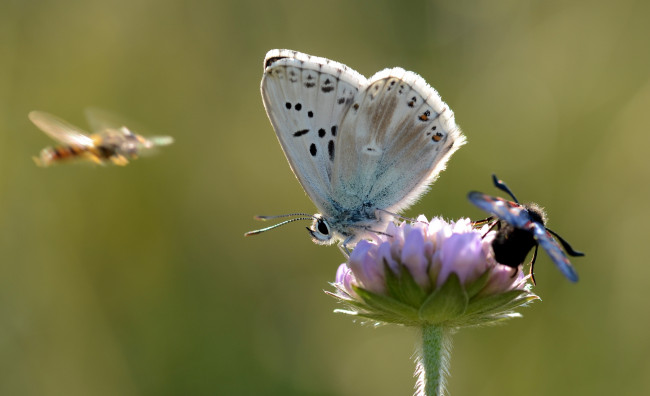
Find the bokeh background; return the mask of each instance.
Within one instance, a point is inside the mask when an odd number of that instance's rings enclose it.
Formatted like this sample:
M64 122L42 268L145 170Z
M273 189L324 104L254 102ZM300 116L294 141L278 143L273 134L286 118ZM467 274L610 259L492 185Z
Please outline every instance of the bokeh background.
M323 293L343 258L337 248L312 245L302 225L294 225L249 239L242 233L261 226L252 215L315 210L288 167L263 108L259 92L263 57L270 48L289 48L340 61L368 76L385 67L401 66L419 73L442 94L469 139L428 194L405 214L483 217L465 198L469 189L495 193L489 177L495 171L524 200L535 200L549 210L550 226L588 256L572 260L582 279L576 285L566 281L543 253L537 264L539 302L524 310L524 318L499 327L463 330L455 336L449 390L452 395L638 395L650 393L650 322L648 244L650 185L650 3L634 1L285 1L90 0L23 1L0 0L0 395L411 395L415 331L393 326L370 328L332 312L338 304ZM145 125L150 133L175 136L176 143L152 158L138 160L127 167L62 166L38 169L30 158L52 142L26 119L29 110L46 110L85 128L84 107L103 107Z

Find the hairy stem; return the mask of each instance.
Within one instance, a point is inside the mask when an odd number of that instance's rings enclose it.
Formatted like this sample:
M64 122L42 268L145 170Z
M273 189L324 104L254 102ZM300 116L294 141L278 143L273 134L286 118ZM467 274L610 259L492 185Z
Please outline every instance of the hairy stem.
M416 353L416 368L415 375L417 378L415 396L442 396L445 392L445 380L449 373L449 363L451 343L451 330L439 326L431 325L424 325L421 330L421 343Z

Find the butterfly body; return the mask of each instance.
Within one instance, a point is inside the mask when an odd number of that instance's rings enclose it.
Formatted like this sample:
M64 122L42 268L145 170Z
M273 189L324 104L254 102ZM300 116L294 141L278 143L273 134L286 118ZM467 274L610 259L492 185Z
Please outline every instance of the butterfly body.
M563 239L546 227L546 215L542 208L535 204L520 204L504 183L493 176L495 186L509 193L515 201L510 201L478 192L470 192L468 198L473 204L494 216L486 221L494 221L493 225L497 230L492 246L494 253L495 260L501 264L516 268L522 265L531 249L535 248L535 253L532 261L530 273L534 283L533 271L538 245L544 249L561 272L570 280L574 282L578 280L578 276L562 248L571 256L583 256L584 254L576 251ZM559 240L562 246L557 241L554 236Z
M288 50L272 50L266 55L261 88L265 109L292 170L320 213L313 216L314 221L309 230L315 242L322 244L338 243L353 244L369 232L383 232L393 213L400 212L417 200L444 168L448 159L466 140L455 123L453 113L430 86L418 75L400 68L386 69L367 79L355 71L337 62Z

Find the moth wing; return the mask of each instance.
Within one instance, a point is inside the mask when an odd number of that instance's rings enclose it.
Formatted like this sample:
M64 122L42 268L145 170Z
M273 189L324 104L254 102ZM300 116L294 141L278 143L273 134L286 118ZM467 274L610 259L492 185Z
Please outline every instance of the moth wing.
M261 91L265 109L292 170L305 191L320 211L325 214L334 211L334 196L331 187L332 165L337 155L335 151L342 118L354 101L361 87L366 84L366 79L355 71L342 64L329 60L289 50L270 50L265 57Z
M567 278L573 282L578 281L578 276L560 245L552 235L540 224L533 221L530 227L537 241L547 253L558 268Z
M48 113L40 111L31 111L28 115L29 119L41 130L53 139L63 144L76 146L89 147L94 147L94 140L83 130L75 126L60 118Z
M361 91L342 121L332 172L332 188L341 205L346 208L355 208L362 204L370 203L376 207L397 212L411 205L423 193L445 167L450 156L466 141L455 122L453 113L441 99L438 93L418 75L400 68L381 70L370 79L365 89Z
M119 138L122 136L128 136L137 135L139 139L146 142L146 153L155 153L154 146L164 146L172 144L175 140L170 136L154 136L148 135L148 130L142 126L104 109L93 107L89 107L85 109L85 114L91 128L98 135L107 140ZM144 132L148 136L141 136Z
M532 220L526 208L520 205L510 201L478 192L471 192L467 195L470 202L481 209L518 228L525 228Z
M106 110L94 107L89 107L84 110L88 122L91 127L91 130L95 133L101 133L107 130L121 130L123 127L133 133L133 123L124 119L120 116Z

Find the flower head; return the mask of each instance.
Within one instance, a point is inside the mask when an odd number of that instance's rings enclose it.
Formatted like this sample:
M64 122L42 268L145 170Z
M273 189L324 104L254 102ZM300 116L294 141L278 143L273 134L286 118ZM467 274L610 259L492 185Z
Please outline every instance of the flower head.
M384 235L375 235L372 241L361 240L350 255L348 261L339 267L334 285L338 289L332 295L348 304L351 310L341 312L369 318L376 321L418 326L425 324L439 325L447 327L459 327L491 323L520 315L511 310L538 298L530 289L527 279L520 268L514 269L495 262L491 244L496 232L488 230L488 226L477 229L468 218L449 223L437 217L429 221L421 215L415 222L404 221L398 225L390 224Z

